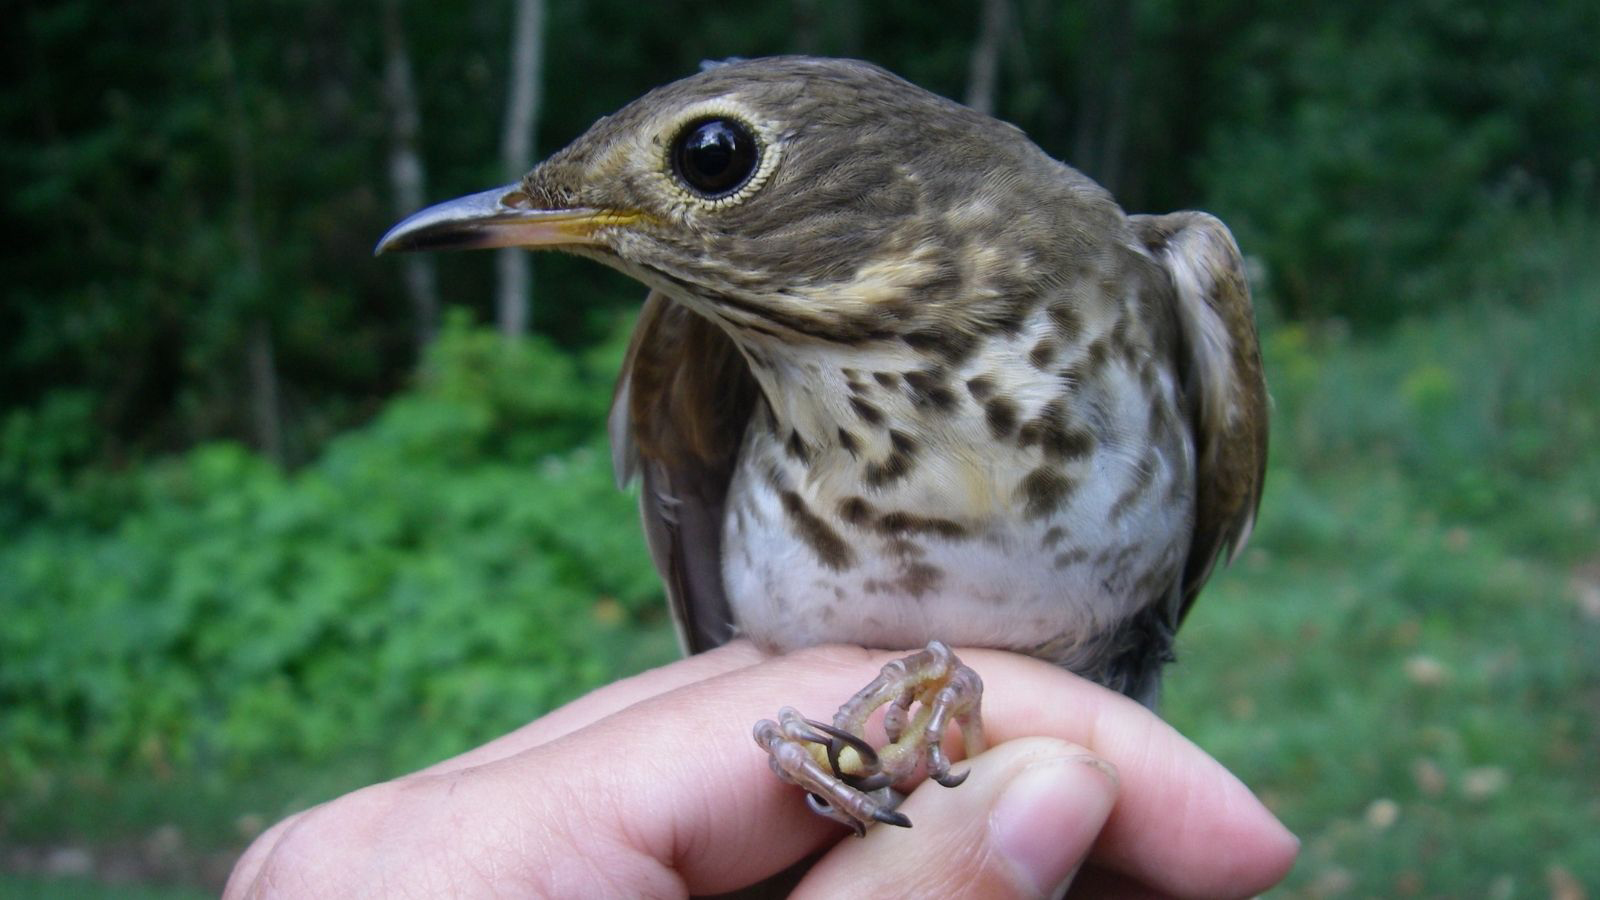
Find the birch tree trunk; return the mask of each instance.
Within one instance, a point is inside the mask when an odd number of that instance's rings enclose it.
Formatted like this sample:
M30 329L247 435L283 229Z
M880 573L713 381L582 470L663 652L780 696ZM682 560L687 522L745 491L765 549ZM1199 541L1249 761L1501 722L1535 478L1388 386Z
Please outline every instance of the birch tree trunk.
M389 174L397 217L410 214L423 206L426 194L426 172L418 147L421 122L401 16L401 0L385 0L382 12L385 53L385 94L390 109L391 135ZM436 330L439 311L439 299L433 258L427 254L406 254L401 261L405 288L413 313L414 340L419 353L431 342Z
M245 292L242 305L245 327L245 374L249 389L253 440L258 450L280 465L284 462L280 387L270 322L262 309L263 269L261 246L256 220L256 179L252 147L229 26L226 0L212 0L212 36L224 84L224 93L229 131L234 197L234 238Z
M965 101L967 106L987 115L994 115L998 85L998 74L1003 45L1008 34L1011 15L1010 0L983 0L979 32L969 60L969 77Z
M545 6L544 0L516 0L511 61L511 80L502 138L502 161L508 182L518 179L529 169L541 99ZM496 252L498 277L496 304L498 326L504 336L511 337L526 333L530 319L531 266L528 251L507 247Z

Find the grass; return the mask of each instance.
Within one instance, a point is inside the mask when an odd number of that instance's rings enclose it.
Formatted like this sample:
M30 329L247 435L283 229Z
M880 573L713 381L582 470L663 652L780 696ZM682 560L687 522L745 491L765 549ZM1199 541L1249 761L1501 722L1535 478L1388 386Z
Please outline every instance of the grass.
M1295 329L1279 330L1267 344L1277 403L1273 465L1254 542L1234 568L1212 583L1180 637L1180 662L1169 676L1165 712L1171 721L1249 782L1305 842L1301 859L1282 896L1555 896L1574 884L1600 889L1600 634L1600 379L1591 354L1600 326L1600 279L1530 312L1465 313L1407 327L1374 343L1319 339Z
M1204 597L1180 639L1180 664L1171 674L1165 712L1172 722L1245 779L1304 841L1303 857L1282 893L1295 896L1543 895L1552 872L1600 885L1600 786L1596 782L1594 712L1600 702L1600 667L1593 649L1600 638L1600 610L1583 611L1565 565L1508 553L1494 533L1441 524L1397 479L1376 474L1294 486L1270 504L1258 531L1263 539ZM1288 516L1357 523L1318 550L1283 555L1269 535ZM1277 489L1295 477L1281 472Z
M1520 311L1476 309L1406 326L1378 339L1359 341L1288 325L1270 329L1266 356L1276 404L1272 469L1254 542L1234 567L1219 575L1184 628L1163 711L1173 722L1250 784L1305 841L1301 860L1280 896L1546 896L1577 885L1600 889L1600 652L1600 372L1590 358L1600 325L1600 278L1591 274L1580 289L1562 289ZM175 828L188 852L201 856L225 851L283 812L388 774L395 763L351 748L316 760L285 760L270 766L152 770L134 761L123 774L53 772L43 788L0 798L0 843L103 848ZM0 895L43 897L129 895L79 879L3 876ZM669 652L659 618L636 646L654 648L640 668ZM151 886L145 896L189 896Z

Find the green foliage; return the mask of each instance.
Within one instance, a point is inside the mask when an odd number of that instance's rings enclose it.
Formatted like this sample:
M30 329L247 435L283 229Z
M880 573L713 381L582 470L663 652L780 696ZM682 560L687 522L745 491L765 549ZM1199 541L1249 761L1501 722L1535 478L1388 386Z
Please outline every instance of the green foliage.
M576 692L673 655L629 498L613 490L598 433L622 332L580 361L536 341L513 343L454 320L411 386L365 427L336 439L314 463L287 475L234 444L215 444L113 476L56 464L80 451L81 403L13 416L0 449L9 485L26 485L34 513L5 530L0 579L0 794L14 833L45 841L62 834L108 837L170 821L225 842L240 814L270 817L503 733ZM1587 749L1600 739L1588 707L1600 688L1600 610L1572 601L1595 582L1593 536L1600 521L1600 460L1593 454L1600 390L1591 361L1600 287L1580 220L1533 218L1511 232L1527 240L1473 267L1546 273L1517 308L1480 299L1449 315L1404 324L1378 339L1290 322L1268 328L1265 347L1275 405L1272 468L1256 538L1237 566L1220 574L1185 627L1163 712L1252 785L1306 842L1290 891L1469 893L1488 883L1511 895L1537 888L1550 865L1585 879L1600 868L1590 836L1600 825ZM29 437L66 435L34 448Z
M81 517L82 504L48 499L70 489L53 482L30 488L61 513L10 530L0 553L0 600L8 625L0 634L0 794L61 769L150 774L214 766L240 777L268 761L313 760L358 748L380 753L394 767L414 766L505 731L565 699L666 653L658 583L646 562L632 501L612 484L608 452L595 441L608 387L539 341L512 342L456 323L443 334L416 385L367 427L338 438L316 464L287 475L235 444L210 444L163 463L127 473L120 490L95 495L120 507ZM8 427L27 435L42 417L15 417Z
M420 363L396 263L367 256L393 210L380 7L285 1L161 0L152 6L60 0L16 11L17 51L0 58L0 208L13 232L0 256L0 833L45 841L69 834L111 840L168 820L226 843L240 812L271 814L425 762L504 731L585 689L673 653L629 497L613 488L600 425L623 344L614 312L638 302L639 287L582 259L540 258L533 299L539 340L510 341L467 324L488 311L491 256L441 256L439 279L456 311ZM1593 765L1600 509L1596 167L1600 162L1600 4L1557 0L1529 10L1465 0L1289 5L1093 1L1016 3L996 107L1051 152L1106 182L1130 211L1209 208L1226 218L1263 277L1257 286L1275 414L1272 469L1254 545L1190 618L1167 709L1174 721L1243 776L1308 840L1293 891L1371 895L1537 892L1548 864L1600 885ZM799 51L867 57L951 97L964 94L978 9L956 0L780 0L729 7L551 0L541 153L563 144L599 116L708 59ZM402 28L415 70L430 199L498 184L507 10L503 4L403 4ZM271 338L289 470L241 444L252 435L252 334Z
M1600 127L1593 103L1552 101L1536 84L1559 96L1600 81L1592 43L1600 23L1592 4L1558 2L1537 18L1467 0L1401 4L1357 2L1283 11L1248 20L1229 43L1228 111L1211 123L1207 155L1197 174L1209 202L1234 227L1244 247L1266 263L1275 301L1296 318L1340 316L1365 329L1457 304L1473 290L1462 262L1477 254L1501 255L1514 217L1505 213L1556 193L1586 203L1594 199L1594 137Z
M1600 855L1592 838L1600 826L1592 750L1600 739L1592 709L1600 690L1600 593L1594 537L1600 527L1600 385L1593 362L1600 325L1600 270L1579 238L1590 229L1571 221L1543 226L1536 247L1557 247L1589 272L1519 310L1480 301L1433 320L1407 322L1378 340L1290 324L1266 334L1266 361L1275 404L1272 458L1260 521L1241 561L1212 584L1184 628L1163 711L1172 722L1242 776L1304 840L1302 858L1289 884L1289 894L1542 896L1550 869L1589 885L1600 877ZM1506 248L1507 257L1475 264L1521 267L1524 249Z
M1569 276L1540 303L1520 309L1483 295L1465 310L1399 326L1381 343L1355 342L1342 330L1286 325L1267 335L1265 350L1274 379L1276 454L1292 459L1296 469L1310 478L1341 470L1353 459L1397 468L1429 507L1460 522L1518 524L1506 531L1521 549L1537 549L1575 560L1592 551L1600 484L1593 448L1600 442L1600 372L1593 364L1600 324L1600 270L1590 261L1587 277ZM1571 259L1588 260L1594 227L1566 219L1548 223L1530 243L1541 248L1564 244ZM1506 249L1499 264L1512 271L1532 271L1518 249ZM1493 269L1494 261L1480 258L1474 265Z
M215 894L191 888L156 886L131 886L127 884L107 885L85 878L52 878L6 875L0 877L0 892L13 900L135 900L202 900Z
M285 458L302 463L403 384L418 354L398 264L368 257L373 241L396 216L388 172L392 127L380 4L166 0L133 8L66 0L18 10L19 51L0 59L0 174L9 186L0 207L18 237L0 247L0 406L38 408L63 388L90 400L94 459L114 463L217 439L264 441L249 394L265 388L250 343L265 334L274 354ZM1002 54L997 109L1050 151L1105 181L1129 210L1205 207L1223 214L1270 277L1270 301L1297 321L1339 316L1363 332L1458 302L1475 287L1455 261L1499 250L1519 214L1551 197L1594 199L1600 58L1592 50L1600 19L1591 0L1552 0L1536 15L1466 0L1266 7L1237 1L1203 3L1089 1L1081 4L1018 3ZM867 57L949 96L964 96L979 9L959 1L770 0L723 10L677 3L551 0L539 153L548 153L621 104L709 59L802 51ZM505 4L403 4L400 26L413 64L430 200L501 183L497 144L506 91ZM613 311L637 301L636 288L570 260L540 259L534 301L536 327L567 348L590 344ZM485 313L494 269L488 254L439 260L448 301Z

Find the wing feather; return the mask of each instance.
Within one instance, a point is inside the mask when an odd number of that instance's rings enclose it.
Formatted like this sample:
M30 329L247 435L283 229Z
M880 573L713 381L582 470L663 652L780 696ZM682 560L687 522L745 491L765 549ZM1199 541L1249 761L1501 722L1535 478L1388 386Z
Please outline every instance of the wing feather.
M746 363L730 339L714 325L659 292L652 292L643 307L619 376L608 423L616 476L620 485L641 477L640 510L648 545L667 592L670 608L684 651L694 654L724 643L733 636L734 628L722 581L721 546L726 497L741 440L758 392Z
M1165 215L1129 217L1139 237L1171 276L1180 341L1181 368L1195 437L1197 473L1195 527L1183 578L1182 598L1176 621L1181 621L1224 552L1230 564L1246 544L1255 521L1264 480L1268 437L1268 404L1248 282L1239 249L1226 225L1208 213L1188 211Z

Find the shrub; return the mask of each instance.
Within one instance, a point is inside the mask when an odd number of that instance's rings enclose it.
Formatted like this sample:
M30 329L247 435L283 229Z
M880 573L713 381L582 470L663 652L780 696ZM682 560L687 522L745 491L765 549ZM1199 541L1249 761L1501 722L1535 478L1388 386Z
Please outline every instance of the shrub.
M48 768L147 771L204 764L243 773L264 760L318 759L344 750L380 748L395 765L415 765L516 726L570 696L669 653L656 578L647 561L632 500L612 485L608 453L596 438L610 387L549 347L533 341L513 343L456 322L440 339L417 384L365 427L339 438L314 465L286 474L235 444L214 444L122 474L92 516L66 500L89 488L46 480L29 491L55 512L14 527L0 552L0 602L8 623L0 633L0 787ZM27 466L9 462L4 476L16 482Z

